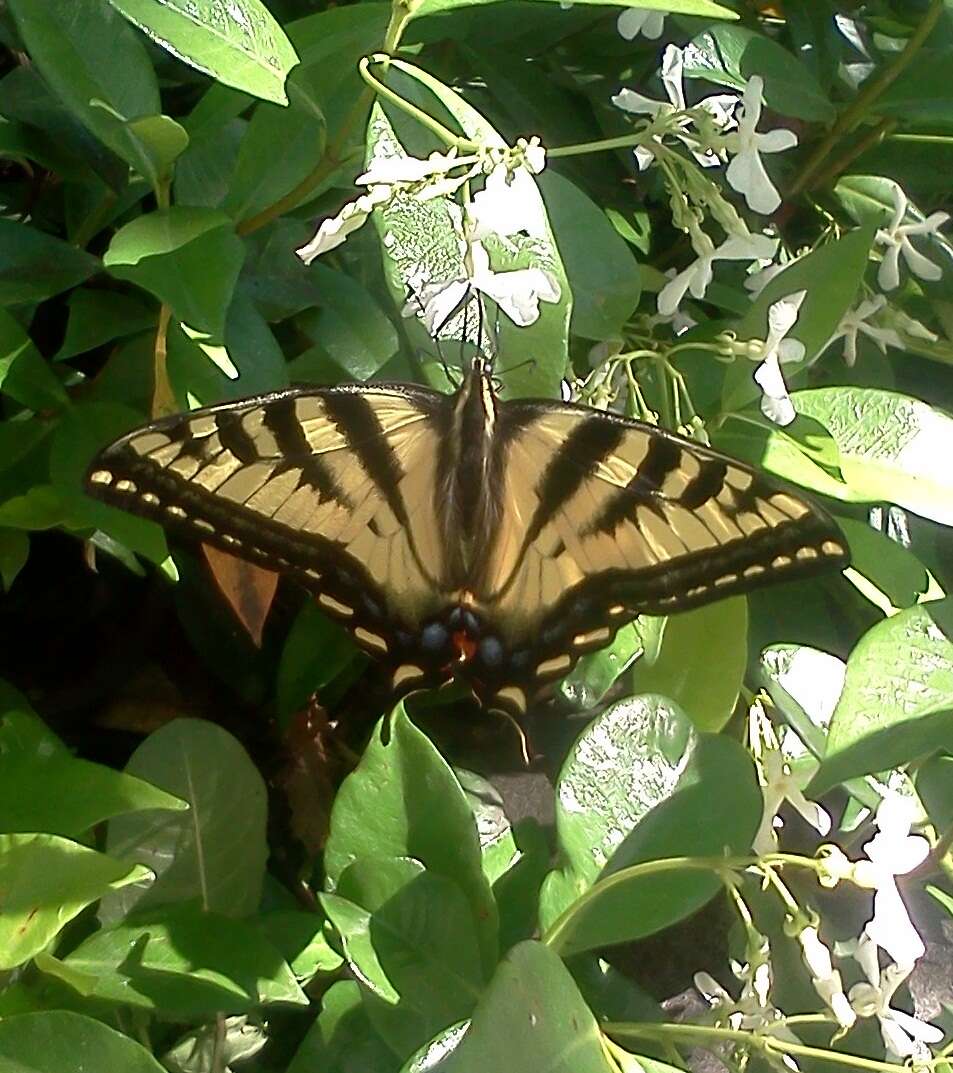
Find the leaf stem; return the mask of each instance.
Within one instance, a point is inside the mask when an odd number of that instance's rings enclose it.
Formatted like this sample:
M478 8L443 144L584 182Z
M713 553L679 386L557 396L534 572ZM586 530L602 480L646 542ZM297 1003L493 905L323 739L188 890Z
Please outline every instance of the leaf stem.
M853 131L864 119L876 101L911 63L936 25L944 9L944 0L932 0L930 7L904 48L891 65L885 68L877 78L871 79L848 107L844 110L827 135L817 146L788 191L790 197L797 195L809 185L832 152L839 139Z

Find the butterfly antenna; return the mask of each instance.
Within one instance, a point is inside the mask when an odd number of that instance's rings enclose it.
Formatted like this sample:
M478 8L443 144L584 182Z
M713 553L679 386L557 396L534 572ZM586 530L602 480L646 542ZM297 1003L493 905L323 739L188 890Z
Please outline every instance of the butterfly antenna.
M527 735L516 719L509 713L497 708L496 713L508 722L515 731L519 739L521 755L525 766L529 768L532 763Z

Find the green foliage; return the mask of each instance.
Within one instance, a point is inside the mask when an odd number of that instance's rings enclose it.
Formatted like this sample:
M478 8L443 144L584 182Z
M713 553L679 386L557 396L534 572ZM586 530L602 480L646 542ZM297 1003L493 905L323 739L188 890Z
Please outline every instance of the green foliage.
M927 890L917 928L941 935L953 912L953 617L947 595L953 582L953 246L948 235L953 21L948 3L666 0L415 0L337 5L309 0L6 0L0 29L0 673L0 812L0 1073L230 1073L482 1073L486 1070L671 1073L708 1046L732 1068L838 1063L887 1071L949 1051L950 1009L903 1054L900 978L923 954L903 926L886 937L875 906ZM475 340L493 357L502 395L569 399L651 422L748 461L821 499L841 524L853 557L845 576L792 583L667 618L640 617L578 663L524 728L473 710L458 692L392 704L375 668L319 610L282 586L256 648L212 582L201 554L168 544L161 527L90 499L83 484L90 459L114 437L154 417L304 383L424 381L449 391ZM876 936L882 975L838 947L829 972L809 943ZM806 826L777 853L777 811L804 816L837 849L815 855ZM489 315L477 325L470 296L427 317L434 285L476 288ZM658 1001L695 982L709 1005L677 1024ZM534 808L511 788L522 745L534 755ZM828 908L814 880L877 894ZM760 374L774 361L791 414L783 423ZM708 97L728 91L747 97L728 122ZM887 815L898 794L914 809L913 834ZM247 625L256 608L241 583L230 601ZM730 241L777 251L722 258ZM782 340L771 338L787 305L797 314ZM761 79L765 113L746 130ZM304 263L316 220L326 241ZM768 187L781 205L758 209Z

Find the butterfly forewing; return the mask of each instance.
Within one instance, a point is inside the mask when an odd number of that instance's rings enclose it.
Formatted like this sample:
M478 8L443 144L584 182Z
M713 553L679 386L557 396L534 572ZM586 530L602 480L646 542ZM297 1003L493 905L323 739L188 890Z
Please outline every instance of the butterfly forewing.
M412 631L445 600L438 583L442 568L441 546L430 517L434 459L432 408L445 397L424 390L340 389L293 391L208 408L153 423L122 438L101 453L89 471L89 488L101 499L154 519L175 533L219 547L295 578L316 594L320 607L350 627L363 647L380 656L390 655L394 635L402 629Z

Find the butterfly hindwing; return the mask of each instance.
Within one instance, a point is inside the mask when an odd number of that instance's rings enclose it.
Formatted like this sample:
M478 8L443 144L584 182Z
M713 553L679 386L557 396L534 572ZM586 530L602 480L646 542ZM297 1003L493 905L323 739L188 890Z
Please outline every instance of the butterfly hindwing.
M208 543L294 578L315 594L321 608L350 628L362 647L379 656L391 655L401 630L413 631L421 618L435 609L441 568L441 542L435 537L430 490L436 453L432 413L444 397L422 388L344 388L287 392L209 407L159 421L126 435L99 455L89 473L89 487L100 499L154 519L178 535Z

